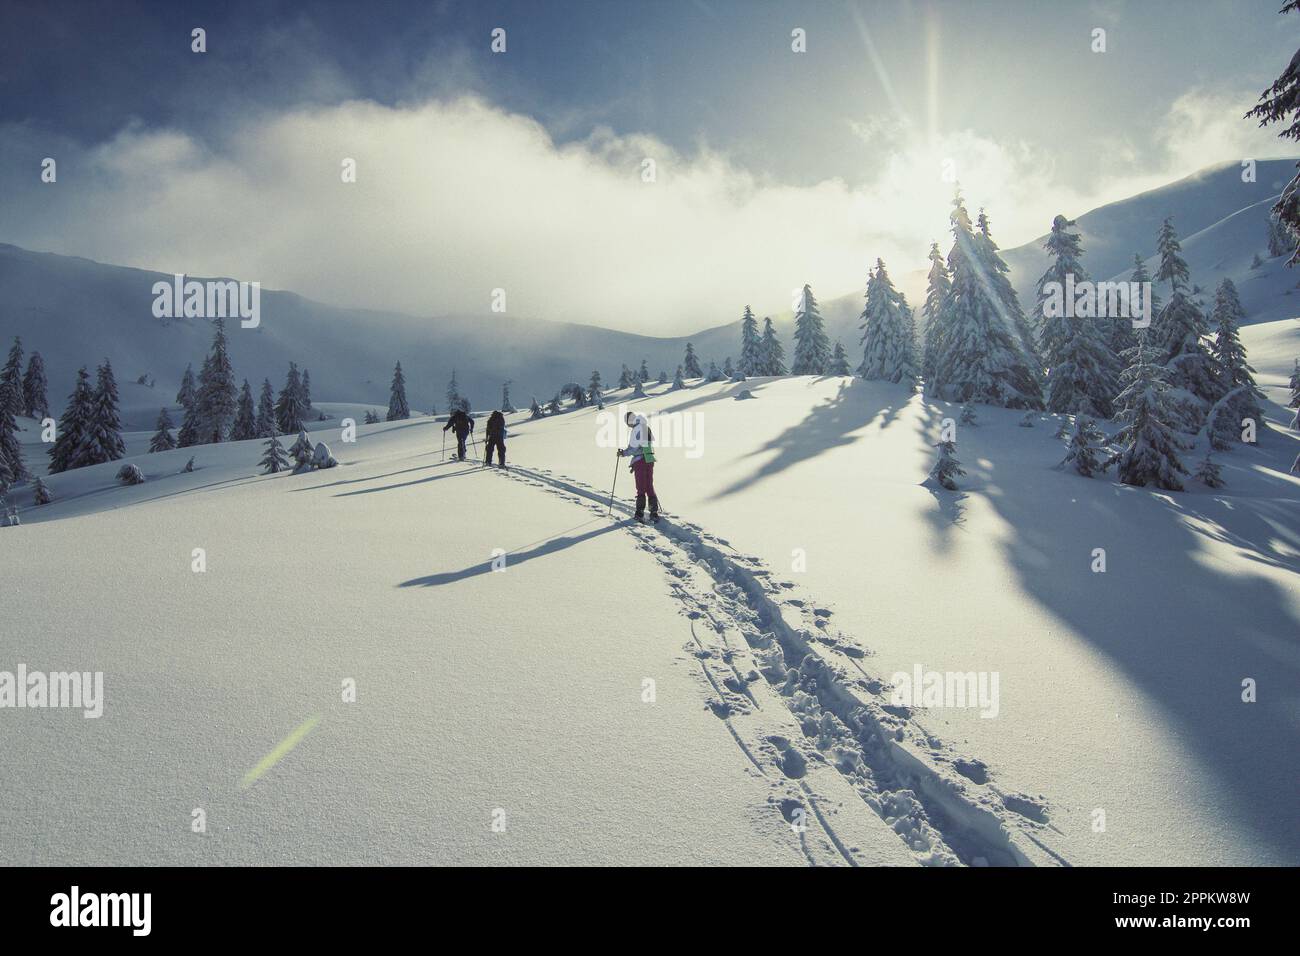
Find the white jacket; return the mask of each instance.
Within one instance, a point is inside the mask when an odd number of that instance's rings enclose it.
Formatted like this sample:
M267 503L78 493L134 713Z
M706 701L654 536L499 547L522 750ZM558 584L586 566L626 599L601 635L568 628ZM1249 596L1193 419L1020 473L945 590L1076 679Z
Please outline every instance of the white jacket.
M651 433L647 422L644 416L636 415L631 430L629 445L623 450L623 455L632 459L633 463L643 457L642 448L651 446Z

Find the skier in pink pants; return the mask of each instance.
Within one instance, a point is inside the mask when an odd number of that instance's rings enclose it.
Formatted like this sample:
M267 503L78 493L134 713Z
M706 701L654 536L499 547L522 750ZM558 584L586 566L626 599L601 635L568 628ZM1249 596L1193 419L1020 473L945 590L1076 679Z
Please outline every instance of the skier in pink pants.
M637 494L635 519L641 522L645 522L645 506L648 498L650 509L650 520L656 523L659 519L659 504L653 485L653 472L655 459L652 446L653 435L644 417L628 410L625 420L631 431L629 445L618 452L620 457L632 458L631 469L634 476Z

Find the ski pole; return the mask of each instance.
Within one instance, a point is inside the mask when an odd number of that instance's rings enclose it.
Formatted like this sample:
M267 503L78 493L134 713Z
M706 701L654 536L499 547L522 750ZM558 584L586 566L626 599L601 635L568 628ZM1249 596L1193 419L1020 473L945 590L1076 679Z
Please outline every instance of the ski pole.
M446 433L446 429L445 428L442 433L442 447L441 460L446 461L445 449Z
M612 503L614 495L614 490L616 485L618 470L621 457L616 452L616 460L613 481L611 487L611 493L607 513L607 517L612 515Z

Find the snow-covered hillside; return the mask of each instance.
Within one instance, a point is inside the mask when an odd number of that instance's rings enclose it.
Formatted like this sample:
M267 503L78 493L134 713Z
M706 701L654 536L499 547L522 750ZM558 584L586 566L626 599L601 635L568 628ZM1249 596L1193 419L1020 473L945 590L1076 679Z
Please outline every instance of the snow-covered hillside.
M441 424L427 418L363 427L355 446L322 429L342 467L304 475L257 476L258 442L139 454L139 435L127 443L148 481L121 488L112 462L47 478L56 502L37 508L20 488L21 527L0 530L14 629L0 641L4 664L105 671L105 717L42 710L0 722L10 793L0 807L0 858L18 862L628 862L1115 864L1300 863L1295 735L1300 727L1300 479L1288 474L1300 437L1283 429L1279 372L1295 356L1296 321L1249 326L1242 335L1269 395L1270 430L1258 446L1220 454L1226 487L1170 495L1055 471L1063 452L1051 415L1021 429L1019 412L980 408L978 425L959 426L957 453L968 473L956 494L923 487L940 421L956 410L893 386L842 378L781 378L663 390L630 405L660 415L656 484L668 518L656 529L627 522L631 479L607 439L619 402L529 422L512 415L508 474L443 460ZM914 670L998 675L996 710L898 704L888 682ZM191 810L203 807L211 828L205 837L190 833ZM358 702L340 703L340 681L356 679ZM1245 678L1258 682L1259 703L1241 702ZM193 548L204 548L207 572L192 572Z

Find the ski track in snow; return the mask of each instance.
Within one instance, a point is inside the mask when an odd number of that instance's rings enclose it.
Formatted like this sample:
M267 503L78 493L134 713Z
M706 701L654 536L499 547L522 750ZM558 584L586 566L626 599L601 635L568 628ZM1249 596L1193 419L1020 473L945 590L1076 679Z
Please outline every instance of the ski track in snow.
M1047 800L1004 790L989 781L990 771L983 762L956 753L917 722L908 708L888 704L888 684L868 673L858 661L867 654L859 643L829 629L830 612L794 595L794 584L776 580L760 560L740 553L696 524L662 518L656 527L630 522L631 507L617 500L612 505L641 549L653 554L668 575L668 586L690 620L692 641L685 646L700 668L708 706L722 721L757 773L773 782L772 801L792 826L811 865L859 865L872 862L856 845L866 829L856 816L869 809L895 833L916 862L926 865L1071 865L1052 845ZM569 477L512 465L501 474L577 503L604 518L610 496ZM793 826L801 810L806 832Z

